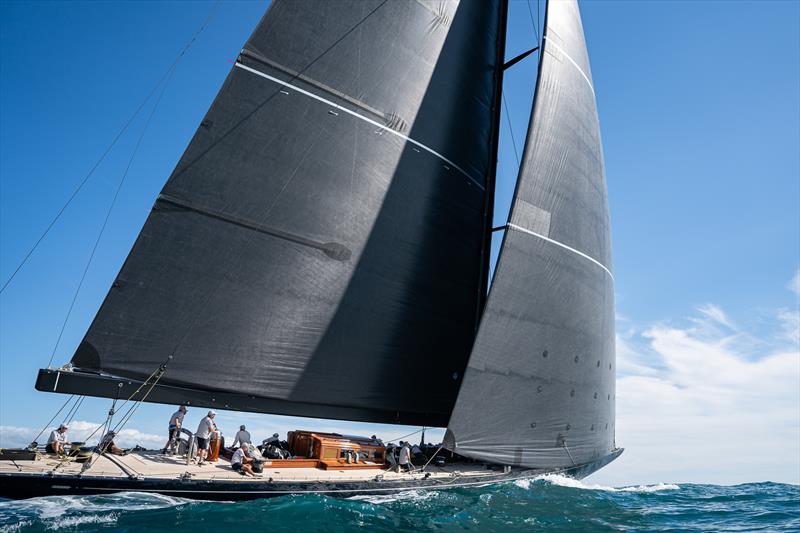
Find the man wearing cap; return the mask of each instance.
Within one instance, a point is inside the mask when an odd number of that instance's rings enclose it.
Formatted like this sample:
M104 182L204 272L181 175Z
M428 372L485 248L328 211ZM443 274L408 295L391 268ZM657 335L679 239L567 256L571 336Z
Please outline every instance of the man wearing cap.
M245 444L252 444L250 433L246 429L246 425L241 425L239 430L236 434L232 446L233 449L237 449L240 445Z
M52 431L47 441L46 450L47 453L53 453L61 455L65 454L66 435L65 435L68 428L65 424L61 424L57 429Z
M169 439L166 445L162 451L165 455L168 452L175 453L175 448L176 448L180 437L180 433L184 417L188 410L185 405L181 405L178 410L171 416L168 429L169 433Z
M200 423L196 433L195 434L197 441L198 452L197 453L197 462L198 466L203 464L203 462L207 456L210 443L211 433L218 433L218 429L214 421L216 411L210 410Z

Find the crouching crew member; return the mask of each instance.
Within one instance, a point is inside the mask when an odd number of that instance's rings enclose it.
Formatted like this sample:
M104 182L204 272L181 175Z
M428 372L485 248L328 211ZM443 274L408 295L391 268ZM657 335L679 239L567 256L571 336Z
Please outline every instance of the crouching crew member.
M46 452L62 455L65 455L66 435L68 428L65 424L61 424L57 429L52 431L48 439L46 447Z
M98 444L98 452L103 453L109 453L122 456L126 455L126 451L118 447L113 440L116 435L116 431L110 431L105 434Z
M238 472L243 475L246 475L252 477L256 477L251 466L254 460L248 456L245 450L247 444L242 444L234 453L231 459L231 466L233 470Z

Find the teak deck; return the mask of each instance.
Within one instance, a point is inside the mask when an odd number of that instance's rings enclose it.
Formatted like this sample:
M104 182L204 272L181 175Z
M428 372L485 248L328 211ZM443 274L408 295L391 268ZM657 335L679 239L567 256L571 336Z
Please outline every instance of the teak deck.
M616 458L623 451L618 449L611 454L597 460L566 469L487 468L487 465L457 463L442 467L434 466L425 471L417 470L409 473L367 468L362 464L345 466L339 463L327 464L325 469L300 466L300 461L287 468L286 461L275 461L265 467L260 478L245 477L233 471L228 461L223 459L203 466L187 465L185 458L162 455L156 452L139 452L122 457L114 456L97 457L91 468L81 475L82 463L62 462L51 456L41 456L33 461L0 460L0 497L17 499L53 495L88 495L130 491L159 493L194 499L233 501L298 494L315 494L340 497L395 493L415 489L439 490L452 488L482 486L556 472L580 478L584 477Z
M448 467L430 469L426 472L398 473L383 469L383 465L371 464L349 464L327 460L321 461L309 459L289 460L273 460L265 462L262 478L245 477L231 469L229 461L221 458L215 463L207 463L201 466L192 463L187 466L185 457L168 456L155 452L137 452L124 456L95 456L95 463L81 476L85 478L98 477L127 477L126 473L114 461L121 463L135 475L146 478L173 479L189 477L193 480L215 480L255 482L268 480L277 481L368 481L381 474L385 479L421 479L426 476L448 478L455 472L490 476L498 474L478 465L452 465ZM41 455L36 461L0 461L0 473L14 473L47 474L52 471L54 479L60 476L73 476L80 473L83 464L70 461L62 462L53 456Z

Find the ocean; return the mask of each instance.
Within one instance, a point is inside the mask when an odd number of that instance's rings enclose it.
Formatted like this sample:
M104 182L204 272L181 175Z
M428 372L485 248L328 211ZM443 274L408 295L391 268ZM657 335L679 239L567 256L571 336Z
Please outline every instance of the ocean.
M246 502L200 502L154 494L124 493L114 495L45 497L22 501L0 500L0 531L102 531L211 531L327 532L366 531L484 531L489 532L540 531L800 531L800 486L765 482L728 486L692 484L662 484L616 488L585 483L561 476L545 476L536 480L514 482L476 489L456 489L441 491L411 491L389 496L340 499L317 496L291 496Z

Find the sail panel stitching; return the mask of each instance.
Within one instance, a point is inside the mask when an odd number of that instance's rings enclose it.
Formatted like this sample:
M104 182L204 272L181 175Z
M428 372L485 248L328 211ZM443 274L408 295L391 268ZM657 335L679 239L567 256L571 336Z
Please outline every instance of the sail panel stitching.
M589 260L603 269L611 278L614 282L614 277L612 273L604 264L590 256L580 251L565 244L540 234L514 224L510 223L506 226L508 227L539 238L563 248Z
M405 135L394 130L389 127L324 98L279 79L264 73L240 63L236 61L235 66L281 85L292 89L300 93L331 106L338 110L360 119L379 128L384 131L392 134L403 139L416 146L423 149L446 163L456 169L483 191L486 189L480 182L459 166L441 154L429 147Z
M587 83L594 96L596 96L592 83L590 79L583 70L571 56L553 40L547 38L547 34L543 37L547 40L548 44L552 45L564 55L580 73Z

